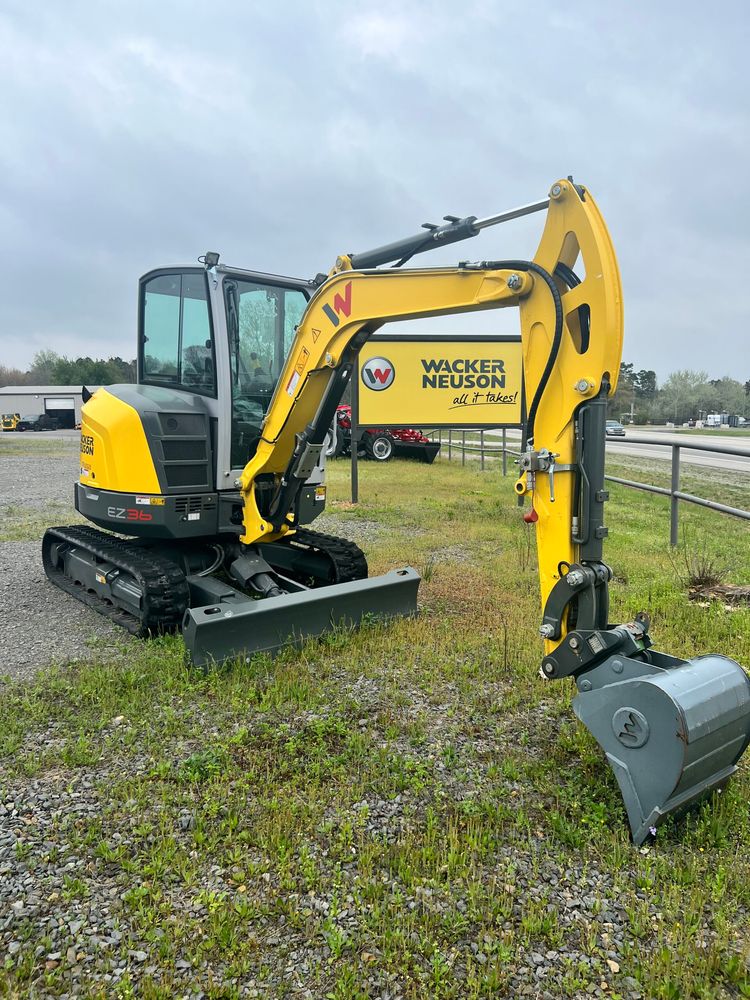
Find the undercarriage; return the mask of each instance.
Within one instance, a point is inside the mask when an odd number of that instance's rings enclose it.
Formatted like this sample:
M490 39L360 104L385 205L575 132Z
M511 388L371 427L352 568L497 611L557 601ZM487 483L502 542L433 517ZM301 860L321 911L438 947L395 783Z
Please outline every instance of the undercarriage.
M43 563L48 578L57 586L136 636L147 637L182 630L191 661L199 666L260 652L272 652L286 644L328 631L332 625L357 625L365 615L403 615L405 607L415 612L419 576L412 570L400 570L368 580L365 553L352 541L301 528L284 540L247 547L215 538L173 544L124 538L86 526L48 528L43 541Z

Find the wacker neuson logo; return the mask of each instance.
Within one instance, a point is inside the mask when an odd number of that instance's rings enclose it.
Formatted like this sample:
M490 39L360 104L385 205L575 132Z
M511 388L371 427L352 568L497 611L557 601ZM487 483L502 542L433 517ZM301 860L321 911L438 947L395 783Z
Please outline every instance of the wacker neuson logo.
M395 369L390 361L382 357L376 357L368 360L362 367L362 382L369 388L376 391L384 390L391 386L395 377Z
M433 358L420 361L424 371L422 375L422 388L454 389L458 390L471 389L504 389L506 382L505 361L500 359L476 358L457 359Z

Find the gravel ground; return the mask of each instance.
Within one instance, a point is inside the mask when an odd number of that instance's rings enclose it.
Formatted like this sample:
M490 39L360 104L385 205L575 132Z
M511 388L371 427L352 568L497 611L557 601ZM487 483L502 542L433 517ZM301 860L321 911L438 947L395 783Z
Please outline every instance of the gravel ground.
M276 709L259 686L244 704L240 692L193 688L176 672L165 690L150 690L144 717L117 699L102 716L86 714L87 699L104 696L90 688L72 705L63 692L53 711L12 745L13 767L0 768L0 994L12 996L78 996L282 997L350 999L350 992L310 989L333 972L350 942L364 971L362 996L391 1000L434 995L425 977L421 995L392 969L370 935L380 908L403 921L408 943L390 947L405 957L427 953L419 928L450 926L451 946L441 958L447 982L465 983L469 971L493 967L507 951L508 983L484 996L503 997L644 1000L647 992L631 975L634 950L663 942L661 889L647 864L651 847L628 853L610 866L605 856L561 847L541 820L539 796L520 767L552 753L561 723L552 700L500 711L515 689L505 675L474 673L473 652L437 645L443 669L462 683L432 679L432 646L423 639L415 684L404 671L394 688L389 645L375 676L351 673L334 643L321 664L289 675ZM19 540L0 542L0 600L8 613L0 626L0 673L24 679L45 663L102 655L103 646L131 649L137 641L44 581L38 541L45 523L67 523L77 464L76 440L0 441L1 538L19 529ZM351 795L341 779L316 820L314 792L308 792L307 773L340 757L355 782L373 759L386 771ZM305 834L272 840L268 819L284 802L253 811L277 779L292 798ZM388 534L377 521L347 516L332 507L314 526L368 545ZM707 911L692 934L693 946L709 955L719 936ZM463 550L446 534L432 559L447 564L463 561ZM442 868L443 841L426 835L431 822L457 840ZM112 686L119 700L138 690L139 677ZM156 654L148 679L155 688L165 662ZM242 961L228 961L234 934L243 942ZM468 677L482 698L467 702L465 683ZM349 831L352 847L344 851L339 833ZM497 821L481 810L494 805L501 807ZM585 987L567 987L572 969ZM715 998L739 995L716 985ZM541 802L553 810L562 791ZM492 906L483 903L479 888L492 894ZM199 777L203 761L218 768ZM248 797L246 773L256 774ZM643 925L634 933L632 910ZM31 992L12 992L19 981ZM402 859L404 843L415 855ZM444 879L449 859L456 871Z
M40 668L51 663L73 661L101 656L104 649L126 648L131 639L123 630L51 585L47 580L42 567L39 542L11 542L0 543L0 605L7 610L0 631L0 674L16 680L28 678Z
M0 480L2 487L0 502L4 506L22 506L32 511L44 511L49 505L58 503L67 504L72 512L73 486L78 477L79 467L78 437L63 436L55 437L40 433L32 436L24 434L10 438L0 437Z
M52 769L37 777L0 784L0 896L9 903L0 916L0 953L14 964L32 961L56 976L54 989L39 988L38 996L118 995L121 980L138 996L143 985L161 984L166 972L181 997L232 996L316 1000L323 995L306 986L321 966L332 961L331 947L319 936L292 924L273 907L280 897L310 921L327 918L337 933L356 939L372 905L363 902L357 858L335 868L315 839L309 847L328 878L317 891L291 891L271 868L246 887L262 914L253 920L251 950L267 955L266 968L239 976L187 949L165 967L158 934L139 925L132 898L150 882L113 864L112 852L87 849L76 836L114 808L106 793L127 775L135 782L153 771L155 761L146 754L128 755L130 721L116 716L102 734L105 744L98 762L84 771ZM547 855L539 841L537 858L525 858L516 844L498 844L493 873L482 872L507 904L505 920L477 937L467 935L452 957L457 972L465 962L491 963L500 936L515 933L531 909L554 914L563 938L558 946L522 949L508 988L493 996L549 1000L615 996L623 1000L644 1000L637 980L618 975L629 930L618 878L594 863L576 864ZM456 717L461 711L459 692L446 691L446 703L433 704L413 689L400 721L428 712L431 725L418 759L429 767L446 798L461 804L479 791L498 749L492 742L457 737ZM361 825L368 838L393 845L423 822L430 795L410 790L389 799L373 795L354 804L346 814L334 809L321 826ZM206 856L198 882L163 890L162 911L172 921L209 921L212 896L237 906L244 896L245 875ZM401 899L404 910L460 919L470 911L471 901L444 888L404 884L398 874L380 872L380 888ZM357 724L362 736L383 740L376 716L384 707L384 691L377 680L361 678L351 683L343 672L339 683L363 713ZM127 856L141 849L138 827L145 817L134 800L121 808L116 833L102 834L112 851ZM372 965L367 995L380 1000L403 1000L405 992L401 978L378 969L378 951L362 953ZM191 851L197 811L175 805L160 821L180 850ZM591 971L589 989L566 992L561 984L566 967ZM62 741L55 725L33 735L34 752L55 752ZM206 744L220 737L221 729L208 713L204 719ZM453 774L444 761L446 745L455 750L462 765ZM415 748L404 737L389 746L412 760ZM523 784L511 780L507 794L522 804L526 793ZM320 717L305 712L292 721L292 732ZM188 744L169 747L170 757L188 752ZM209 992L218 978L228 992ZM649 907L652 921L660 919L656 903Z
M39 536L36 540L0 541L0 604L5 610L0 628L0 675L18 679L28 678L38 669L51 663L83 659L101 655L102 647L126 646L131 640L124 631L48 583L42 567L39 540L44 524L65 523L74 519L72 492L78 469L78 436L22 436L9 440L0 440L0 481L3 485L0 506L3 516L0 532L4 533L15 523L29 522L32 532L39 526Z

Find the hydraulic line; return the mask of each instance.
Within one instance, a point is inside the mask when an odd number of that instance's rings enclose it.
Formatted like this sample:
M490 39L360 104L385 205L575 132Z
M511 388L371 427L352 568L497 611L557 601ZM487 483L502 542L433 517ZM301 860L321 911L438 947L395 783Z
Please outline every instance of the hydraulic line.
M529 409L527 417L527 440L533 443L535 418L540 403L554 368L562 341L563 327L563 312L561 295L553 277L548 271L532 261L512 260L510 261L482 261L478 266L484 269L510 269L531 272L538 275L547 285L551 292L555 308L555 325L552 344L549 356Z

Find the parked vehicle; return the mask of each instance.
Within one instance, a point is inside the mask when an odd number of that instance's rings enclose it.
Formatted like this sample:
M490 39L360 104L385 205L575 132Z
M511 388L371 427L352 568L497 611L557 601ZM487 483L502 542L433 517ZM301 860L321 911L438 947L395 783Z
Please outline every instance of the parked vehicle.
M16 426L16 431L34 431L59 430L61 426L59 420L46 414L36 414L22 417Z
M625 436L625 428L618 420L606 420L605 431L607 436Z
M11 431L16 430L18 422L20 421L20 414L16 413L6 413L2 415L0 425L2 427L2 431Z
M360 446L360 455L381 462L387 461L394 456L412 458L430 464L434 461L440 449L440 444L429 440L420 430L410 428L388 429L376 429L370 428L363 431ZM347 405L340 405L336 412L337 430L335 445L333 442L327 452L328 458L350 453L351 444L351 407Z
M730 415L727 413L708 413L704 421L704 427L709 428L719 428L723 425L728 425Z

